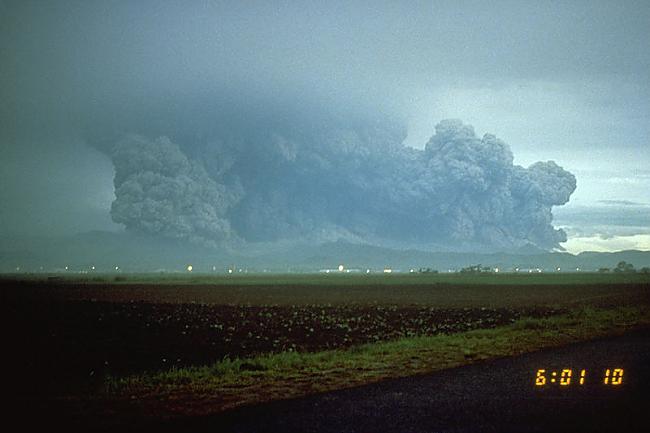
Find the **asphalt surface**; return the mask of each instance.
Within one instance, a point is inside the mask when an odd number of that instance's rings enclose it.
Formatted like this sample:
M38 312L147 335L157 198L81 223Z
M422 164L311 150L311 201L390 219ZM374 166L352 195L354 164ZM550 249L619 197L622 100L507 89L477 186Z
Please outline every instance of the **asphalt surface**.
M334 433L427 432L650 432L650 328L615 338L597 340L529 354L479 363L426 375L387 381L375 384L243 408L213 416L180 418L165 422L131 417L120 412L107 419L96 418L92 406L73 417L64 406L19 402L19 408L6 410L9 417L17 417L23 431L67 431L172 432L287 433L330 432ZM621 385L603 384L605 370L625 369ZM574 376L570 385L560 387L557 375L555 383L551 383L552 373L571 368ZM535 376L538 369L546 369L547 386L535 386ZM585 384L578 384L581 369L586 369Z
M198 432L334 432L428 432L650 432L650 329L620 337L576 344L556 349L480 363L427 375L388 381L366 386L244 408L216 416L182 419L154 428L159 431ZM567 387L551 382L553 370L559 372L564 368L571 368L575 376ZM623 367L624 374L621 385L603 385L605 371ZM535 374L541 368L548 370L547 386L535 386ZM585 385L579 385L578 377L581 369L586 369Z

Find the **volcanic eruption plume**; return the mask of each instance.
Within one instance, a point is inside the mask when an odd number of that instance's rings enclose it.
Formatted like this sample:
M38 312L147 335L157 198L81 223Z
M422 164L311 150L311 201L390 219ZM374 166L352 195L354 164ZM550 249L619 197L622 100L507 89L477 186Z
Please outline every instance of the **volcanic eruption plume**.
M509 146L493 135L476 136L474 129L458 120L442 120L423 150L402 146L406 130L397 123L376 121L307 125L281 129L270 127L252 134L225 133L198 143L175 143L164 137L154 139L129 134L114 144L111 155L115 168L115 198L111 213L114 220L133 230L212 245L235 239L246 242L300 239L313 241L344 240L382 244L454 245L454 249L489 248L507 249L530 244L546 249L558 247L567 238L563 231L552 226L552 207L565 204L576 187L575 177L551 161L536 163L527 168L515 165Z

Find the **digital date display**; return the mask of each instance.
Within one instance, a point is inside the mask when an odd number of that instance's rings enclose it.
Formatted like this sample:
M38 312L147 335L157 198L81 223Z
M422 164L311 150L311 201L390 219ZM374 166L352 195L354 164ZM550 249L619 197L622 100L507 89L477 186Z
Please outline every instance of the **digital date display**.
M537 369L534 382L536 387L553 386L555 385L565 387L572 385L580 386L589 383L597 383L608 386L619 386L623 384L624 373L624 369L620 368L610 368L599 370L593 370L581 369L579 370L568 368L556 370Z

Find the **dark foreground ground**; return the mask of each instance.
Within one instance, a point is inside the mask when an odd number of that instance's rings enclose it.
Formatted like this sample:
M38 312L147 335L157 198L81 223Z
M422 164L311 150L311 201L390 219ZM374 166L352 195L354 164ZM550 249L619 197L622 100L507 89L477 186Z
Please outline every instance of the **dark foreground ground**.
M545 317L584 306L611 307L647 303L647 280L628 281L626 276L610 281L599 275L563 282L562 274L530 285L511 277L475 282L472 278L450 282L424 277L374 280L338 279L327 284L319 277L307 281L279 278L224 284L220 279L206 285L85 283L62 281L0 281L0 303L3 323L0 339L4 411L10 416L17 416L24 431L46 422L45 432L63 424L65 431L216 431L234 432L331 431L571 431L584 425L583 431L645 431L637 415L647 408L649 333L473 366L426 376L243 409L215 417L186 419L166 424L145 424L129 407L113 409L115 415L107 417L97 397L109 376L212 363L223 358L292 350L317 351L417 335L445 334L508 324L523 316ZM626 368L626 385L616 388L586 386L557 390L534 389L532 379L537 368ZM67 395L78 396L73 411L63 398Z
M65 403L31 404L7 410L5 421L17 415L21 431L146 432L255 432L284 433L329 432L335 433L356 432L501 432L650 432L650 328L615 338L602 339L514 357L485 362L432 374L382 382L376 384L239 409L213 416L180 418L169 421L152 421L123 413L97 418L93 408L77 413L72 422ZM575 381L568 386L549 385L542 388L534 386L534 374L540 367L549 371L572 367L575 373L583 368L587 370L587 381L582 387ZM623 384L617 386L602 384L602 372L607 368L624 368Z
M440 432L650 432L650 329L620 337L598 340L444 371L429 375L396 380L303 398L244 408L212 417L179 419L165 424L146 424L134 423L119 426L118 430L137 430L211 432ZM554 384L542 388L533 386L535 373L539 368L552 369L572 368L575 374L581 369L587 369L586 383L582 387L575 382L565 388ZM625 368L623 383L617 386L602 384L602 372L607 368Z
M560 295L555 287L512 285L510 278L495 286L485 284L471 285L472 279L448 286L420 278L376 279L371 287L361 278L337 278L330 281L317 276L295 280L283 275L240 281L238 286L218 278L210 285L84 283L69 281L0 280L0 315L6 325L0 328L0 346L5 354L0 361L1 371L12 372L5 379L5 389L22 399L36 400L69 394L87 393L94 394L103 390L106 377L210 364L225 359L289 351L314 352L421 335L436 335L507 325L522 317L546 317L566 311L575 300L586 299L591 302L629 303L645 294L644 285L622 281L613 286L573 284ZM500 297L504 306L497 306L487 300Z
M196 365L208 365L228 357L232 358L287 351L313 352L419 335L434 335L507 325L522 317L548 317L560 311L548 308L494 309L481 308L443 309L423 307L339 306L270 306L266 307L186 304L163 304L74 301L13 303L3 315L10 325L9 334L2 342L6 350L5 369L14 372L5 383L28 399L72 393L101 391L106 375L123 375Z

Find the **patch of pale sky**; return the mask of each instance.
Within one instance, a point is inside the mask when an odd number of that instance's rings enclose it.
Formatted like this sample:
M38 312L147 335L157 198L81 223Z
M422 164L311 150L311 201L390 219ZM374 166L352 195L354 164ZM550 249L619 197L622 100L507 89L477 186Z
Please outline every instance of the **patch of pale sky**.
M561 245L569 252L575 254L586 251L605 252L628 250L639 250L650 251L650 234L637 234L628 236L617 236L604 238L600 236L580 237L571 237Z

